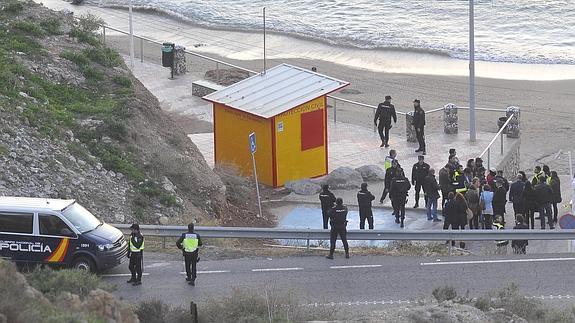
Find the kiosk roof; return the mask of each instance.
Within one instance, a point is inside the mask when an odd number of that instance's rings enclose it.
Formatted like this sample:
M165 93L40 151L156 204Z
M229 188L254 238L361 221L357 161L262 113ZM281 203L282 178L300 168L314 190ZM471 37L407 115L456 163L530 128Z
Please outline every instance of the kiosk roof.
M302 68L286 64L281 64L270 69L263 73L248 78L203 97L206 100L221 104L265 118L270 118L319 97L335 91L349 85L349 83Z

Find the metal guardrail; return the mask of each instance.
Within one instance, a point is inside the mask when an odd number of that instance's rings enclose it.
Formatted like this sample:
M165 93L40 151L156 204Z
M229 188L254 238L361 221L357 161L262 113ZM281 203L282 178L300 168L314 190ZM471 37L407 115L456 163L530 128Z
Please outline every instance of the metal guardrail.
M503 133L512 119L516 117L515 115L511 115L502 126L494 137L490 142L488 145L482 152L479 156L481 159L487 152L487 167L488 171L490 168L491 148L493 144L494 144L498 137L500 138L500 154L503 155L504 153L504 140Z
M567 230L347 230L347 240L399 240L432 241L461 240L470 241L509 240L575 240L575 229ZM267 239L306 240L329 240L330 231L321 229L292 229L270 228L230 227L196 227L195 231L205 238ZM139 225L143 236L170 237L178 237L183 233L188 231L186 226ZM129 224L111 224L126 234L130 233Z

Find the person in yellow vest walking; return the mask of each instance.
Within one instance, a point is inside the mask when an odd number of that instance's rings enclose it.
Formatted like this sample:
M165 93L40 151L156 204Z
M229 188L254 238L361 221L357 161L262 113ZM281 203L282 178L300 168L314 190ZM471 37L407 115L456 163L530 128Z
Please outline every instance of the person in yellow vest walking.
M196 272L196 265L199 260L198 253L199 255L199 247L203 245L199 234L194 232L194 224L190 223L188 226L188 232L182 234L176 243L177 247L183 251L184 258L186 271L186 280L190 286L195 286Z
M127 257L130 259L129 264L129 269L131 273L131 279L126 282L131 283L135 286L143 284L141 282L143 262L144 238L141 234L139 225L134 223L130 228L132 232L129 240Z

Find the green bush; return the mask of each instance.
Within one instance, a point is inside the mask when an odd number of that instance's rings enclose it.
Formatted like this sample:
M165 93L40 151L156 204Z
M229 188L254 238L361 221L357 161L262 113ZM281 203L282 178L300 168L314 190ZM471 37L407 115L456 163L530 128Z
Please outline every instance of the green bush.
M152 181L147 180L140 183L140 184L138 188L138 192L146 196L151 197L156 197L162 194L162 188L156 183Z
M172 194L164 193L163 192L160 196L160 200L159 198L161 204L168 207L178 206L178 204L176 200L176 196Z
M20 13L24 8L23 4L19 1L13 1L15 0L11 1L7 2L9 3L4 3L1 8L2 11L7 13L14 14Z
M154 299L155 300L144 301L139 303L136 308L135 311L141 323L162 323L166 322L175 323L183 323L192 322L192 317L187 311L180 307L171 307L160 300Z
M40 36L44 36L44 31L40 26L30 21L26 20L24 21L19 21L14 24L14 27L29 34L40 37Z
M231 296L208 300L206 303L198 307L198 311L200 322L216 322L220 323L235 322L241 323L256 322L301 322L318 320L327 321L335 319L337 314L336 308L329 306L320 306L314 307L304 306L296 301L297 297L289 292L278 293L273 290L258 291L234 289Z
M438 302L442 302L448 300L452 300L456 298L457 297L457 293L455 289L454 288L449 286L444 286L446 287L440 287L436 288L431 292L434 297Z
M61 53L60 56L71 61L75 63L80 67L84 66L89 65L90 61L90 60L84 53L78 52L74 52L66 50Z
M75 38L79 41L83 43L86 43L93 46L97 46L102 45L100 41L95 35L90 32L86 32L76 29L72 29L69 34L70 36Z
M121 65L123 61L119 54L114 50L107 47L96 47L94 48L88 49L84 51L86 56L92 61L100 64L106 67L116 67Z
M113 290L110 286L103 283L99 277L93 274L82 271L70 269L55 270L49 269L38 269L25 275L29 284L41 292L50 299L55 300L62 292L69 292L78 295L82 298L88 295L92 290L99 289L103 289L109 291Z
M32 39L24 35L19 34L14 32L7 40L6 46L12 51L17 52L22 52L26 54L33 55L40 55L43 53L43 49L39 43Z
M60 29L61 25L59 20L55 18L48 18L40 23L41 26L47 34L52 35L57 35L61 34L61 30Z
M131 79L125 76L117 75L112 78L112 81L116 84L127 88L132 86L132 82Z
M0 156L5 155L7 155L9 151L8 147L7 147L4 145L0 144Z

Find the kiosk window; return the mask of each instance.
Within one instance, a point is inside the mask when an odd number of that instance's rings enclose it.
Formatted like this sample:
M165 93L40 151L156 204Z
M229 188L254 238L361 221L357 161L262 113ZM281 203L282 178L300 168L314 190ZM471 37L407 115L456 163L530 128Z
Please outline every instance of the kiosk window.
M66 223L58 217L51 215L39 214L39 220L40 234L42 235L57 236L74 237L75 235L70 229Z
M0 232L14 233L29 234L33 234L33 214L23 213L6 213L2 212L0 215Z

